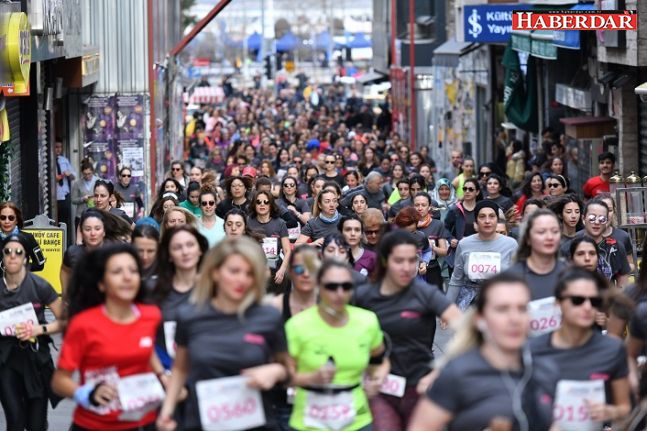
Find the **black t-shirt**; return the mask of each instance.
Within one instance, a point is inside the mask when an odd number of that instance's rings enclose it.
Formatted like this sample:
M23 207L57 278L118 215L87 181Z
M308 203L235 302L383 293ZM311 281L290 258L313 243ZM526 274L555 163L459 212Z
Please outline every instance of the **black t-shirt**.
M563 261L557 260L555 265L552 271L546 274L536 274L528 267L526 261L521 261L517 262L506 270L506 272L512 273L523 277L529 285L531 292L531 299L536 300L550 297L555 295L555 288L560 274L568 265Z
M67 248L64 254L63 261L63 265L73 270L76 264L83 256L86 252L86 249L84 245L75 244Z
M249 200L247 200L243 203L239 205L233 203L232 199L225 199L217 205L215 213L220 218L224 219L227 213L231 210L235 208L239 209L245 213L249 212L248 211Z
M618 241L612 235L604 238L597 244L598 254L599 255L597 268L598 272L604 276L609 280L614 280L619 275L628 275L631 271L628 263L626 250L622 243ZM560 253L564 256L568 258L570 254L571 239L560 246ZM576 233L576 237L584 236L586 232L580 231Z
M490 200L494 201L501 209L505 214L514 204L512 200L508 197L501 195L500 195L496 198Z
M644 342L647 342L647 302L639 302L630 321L629 326L629 331L631 336L635 338L639 339Z
M188 396L185 405L184 428L189 429L200 429L200 419L195 386L199 381L217 378L236 376L244 369L271 363L275 354L288 351L281 314L276 308L269 306L252 305L241 318L236 314L226 314L219 311L210 304L201 307L190 303L181 308L178 314L176 338L176 345L187 348L189 364L187 380ZM267 423L272 423L265 392L263 395Z
M451 235L445 227L444 223L438 220L432 218L431 222L428 226L424 227L419 227L418 230L424 234L430 243L435 240L435 246L439 246L438 239L445 239L448 243L451 239ZM437 256L434 256L434 259L437 259Z
M622 244L626 252L627 256L633 255L633 245L630 238L629 234L625 231L619 228L613 227L612 232L610 236L614 238L618 243Z
M187 304L191 294L191 290L184 292L179 292L173 288L171 290L164 300L158 305L162 313L162 322L161 322L156 335L156 344L166 351L167 348L165 340L164 325L165 322L177 322L180 309L183 305Z
M339 233L338 228L338 222L328 223L325 222L318 217L310 219L303 228L301 232L302 235L305 235L315 241L320 238L324 238L328 235L336 233Z
M441 371L438 377L427 391L427 396L434 404L451 413L453 417L447 430L482 430L488 428L491 420L496 417L508 418L513 421L513 429L519 429L513 408L513 393L522 380L524 371L508 372L496 369L485 360L478 348L474 348L450 361ZM530 370L531 376L522 393L522 408L530 426L529 430L548 430L552 422L552 405L557 377L557 365L550 360L533 358Z
M472 235L476 233L476 231L474 227L475 217L474 210L469 211L463 207L465 220L465 225L463 237L466 237Z
M565 349L557 348L552 345L551 337L553 333L546 334L530 339L530 347L534 357L549 358L559 365L559 379L585 381L600 379L604 380L605 384L606 399L608 403L613 403L613 392L611 388L611 382L628 376L628 370L627 353L623 343L620 339L603 335L594 330L591 337L584 345L575 348Z
M344 183L344 178L341 174L337 173L337 175L332 177L330 177L326 175L324 175L324 177L326 180L327 181L335 181L339 186L343 188L345 184Z
M382 330L390 336L392 347L392 351L390 357L392 373L407 378L407 386L415 386L420 378L430 371L433 358L433 342L435 334L436 319L452 304L437 287L415 280L410 286L395 294L386 296L380 293L380 285L373 283L363 285L355 289L351 302L355 305L372 311L377 314Z
M248 227L249 229L263 234L265 238L276 238L278 247L276 254L278 256L282 250L281 243L281 238L288 238L288 232L286 223L283 219L275 218L266 223L260 223L256 218L248 218Z

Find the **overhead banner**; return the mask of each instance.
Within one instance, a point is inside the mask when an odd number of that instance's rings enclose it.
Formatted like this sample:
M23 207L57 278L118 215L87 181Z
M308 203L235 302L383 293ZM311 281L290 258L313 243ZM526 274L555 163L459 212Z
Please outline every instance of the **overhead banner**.
M512 10L527 10L531 6L524 4L484 4L486 5L464 6L464 40L467 42L490 43L506 43L510 40L512 29Z
M29 21L26 14L22 12L16 12L0 15L0 92L8 96L29 96L29 79L31 59L31 34Z

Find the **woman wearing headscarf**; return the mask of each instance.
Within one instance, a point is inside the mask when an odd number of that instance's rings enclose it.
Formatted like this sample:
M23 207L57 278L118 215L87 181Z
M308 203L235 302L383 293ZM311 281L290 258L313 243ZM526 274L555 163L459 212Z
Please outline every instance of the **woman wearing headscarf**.
M444 219L450 206L457 202L456 192L450 181L446 178L442 178L437 181L436 186L430 193L432 200L436 202L440 211L440 218L442 222Z

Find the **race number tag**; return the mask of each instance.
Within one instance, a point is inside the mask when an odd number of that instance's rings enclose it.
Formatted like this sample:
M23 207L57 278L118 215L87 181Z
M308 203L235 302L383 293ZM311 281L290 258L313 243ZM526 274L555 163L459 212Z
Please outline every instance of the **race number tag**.
M591 403L606 403L604 381L600 380L586 381L560 380L557 385L556 396L553 415L555 424L557 424L560 431L598 431L602 429L602 423L593 421L590 416L586 402Z
M316 429L340 431L352 424L356 416L353 400L352 391L346 391L335 394L329 394L307 391L304 415L304 426Z
M301 229L300 225L295 226L297 227L289 228L287 229L289 238L292 241L298 239L301 233Z
M169 356L174 359L175 358L176 348L175 336L177 323L174 321L165 321L163 324L164 336L165 340L166 350Z
M388 374L385 380L380 389L380 392L384 394L394 396L399 398L403 396L406 388L406 379L403 377L391 374Z
M501 272L501 254L498 252L471 252L469 255L466 268L466 272L469 280L474 281L478 281L487 279Z
M551 297L543 298L543 299L531 301L528 305L528 310L530 317L530 336L534 337L549 332L556 330L561 325L561 310L555 302L555 297Z
M265 237L263 239L262 248L267 258L276 258L278 254L278 238L274 237Z
M99 369L84 371L84 383L91 383L96 384L103 382L115 388L119 386L118 385L120 378L116 367L110 367ZM118 411L120 407L119 399L115 398L108 405L102 406L90 406L89 410L99 415L106 415L114 411Z
M119 417L119 421L137 421L143 418L146 414L160 406L164 398L165 394L163 387L154 373L143 373L121 378L117 386L122 412Z
M28 303L15 307L0 312L0 327L1 335L15 337L16 333L16 324L28 323L32 325L38 325L38 320L32 303L28 301Z
M133 202L124 202L121 208L129 217L134 218L135 216L135 203Z
M202 429L206 431L236 431L263 426L266 421L261 396L258 390L248 388L246 384L247 378L242 376L231 377L201 381L196 384L196 390Z

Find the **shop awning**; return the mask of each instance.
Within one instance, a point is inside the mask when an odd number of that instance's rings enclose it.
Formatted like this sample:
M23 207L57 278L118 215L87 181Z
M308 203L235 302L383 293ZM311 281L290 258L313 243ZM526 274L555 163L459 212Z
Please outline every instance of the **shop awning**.
M185 92L184 102L191 104L214 104L219 103L223 101L225 96L222 87L195 87L193 94L189 95Z
M570 30L568 31L554 31L553 44L561 48L580 50L580 31L576 30ZM570 10L575 11L581 11L594 10L595 6L592 4L577 4L570 8Z
M433 52L432 64L435 66L448 67L457 67L459 63L459 57L465 54L469 51L469 48L475 44L471 42L460 42L454 39L450 39L436 48Z
M635 86L634 92L635 94L640 95L647 95L647 82L645 82L636 87Z
M388 80L388 76L384 74L374 71L370 71L356 78L357 82L363 85L371 83L376 83Z
M557 59L557 48L553 43L554 35L554 31L538 30L532 31L513 31L511 39L513 49L520 52L525 52L535 57L549 60L553 60Z

